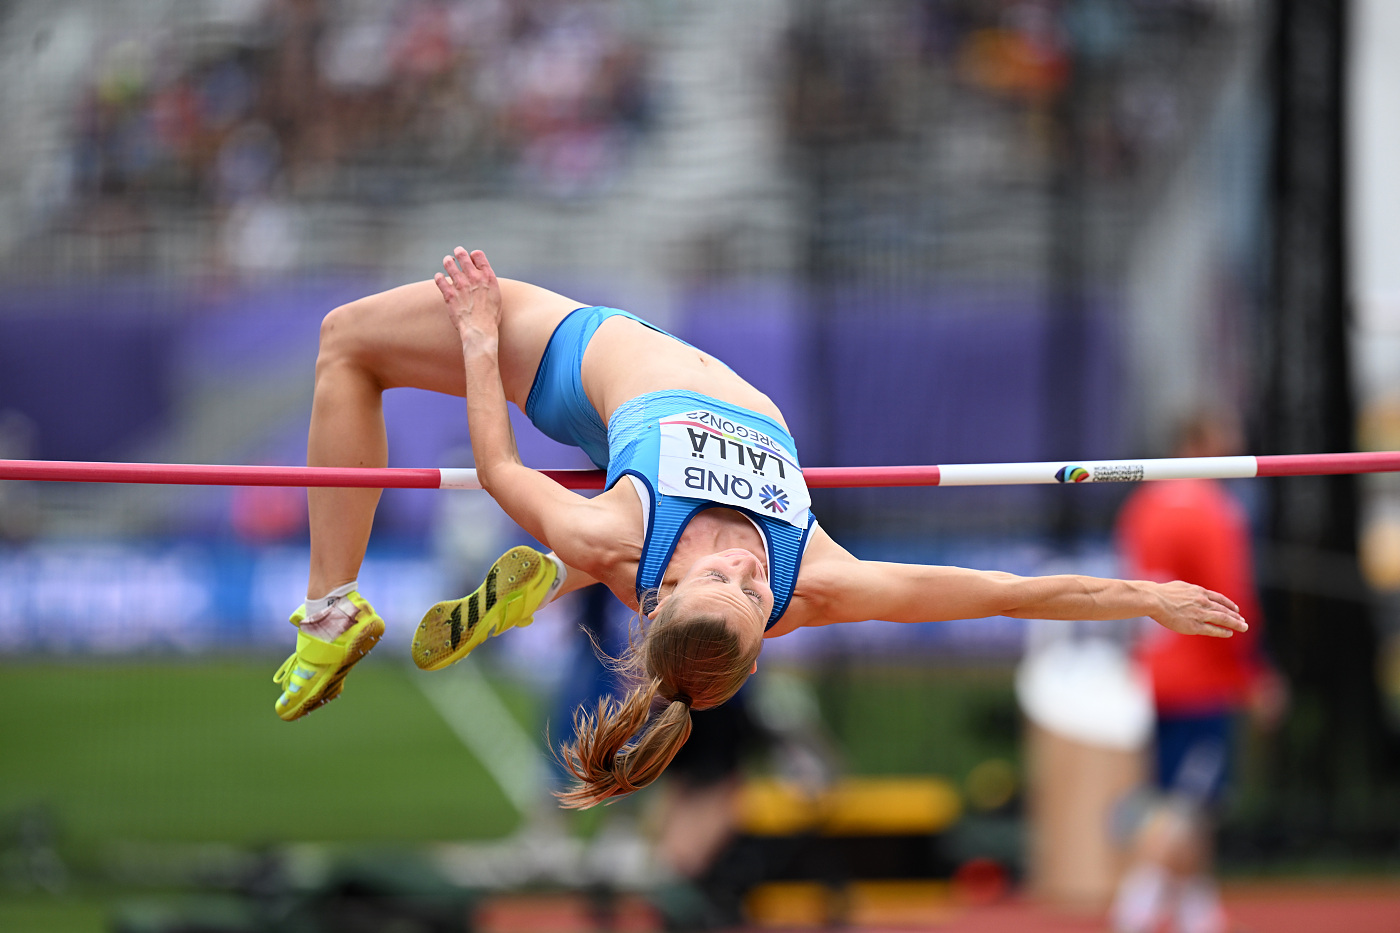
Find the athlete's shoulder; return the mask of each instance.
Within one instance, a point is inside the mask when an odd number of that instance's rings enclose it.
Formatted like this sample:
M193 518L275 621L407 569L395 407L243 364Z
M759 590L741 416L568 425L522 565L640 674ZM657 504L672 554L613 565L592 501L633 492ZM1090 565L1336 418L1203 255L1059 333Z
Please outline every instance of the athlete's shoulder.
M766 637L776 637L800 628L824 625L838 621L833 610L847 592L861 562L832 539L818 523L811 530L806 548L803 554L795 588L787 610L774 626L766 632Z

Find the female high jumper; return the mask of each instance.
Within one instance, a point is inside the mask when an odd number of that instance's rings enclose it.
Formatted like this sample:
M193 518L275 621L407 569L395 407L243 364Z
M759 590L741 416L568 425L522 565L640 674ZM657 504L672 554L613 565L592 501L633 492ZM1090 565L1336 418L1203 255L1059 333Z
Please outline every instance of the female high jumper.
M717 359L621 310L582 304L528 283L497 278L483 253L458 247L432 281L407 285L335 308L322 323L308 449L310 466L384 467L388 456L380 394L404 385L465 397L478 479L509 516L553 553L517 547L498 560L474 594L429 609L412 640L417 665L434 670L459 660L489 636L530 622L536 608L564 593L599 581L642 617L644 630L625 661L640 683L620 702L607 701L577 716L575 742L560 750L577 783L560 797L565 806L586 807L644 786L658 777L690 733L690 710L721 705L754 673L763 641L804 627L874 619L915 622L996 616L1110 621L1147 615L1172 631L1224 638L1248 628L1233 601L1199 586L1061 575L1044 577L857 559L828 536L813 518L793 439L773 402ZM277 715L293 720L338 696L349 669L377 643L385 624L356 588L380 491L318 487L309 491L311 559L307 601L290 618L298 628L297 649L278 672ZM514 402L545 435L580 448L608 474L604 493L581 497L519 461L506 402Z

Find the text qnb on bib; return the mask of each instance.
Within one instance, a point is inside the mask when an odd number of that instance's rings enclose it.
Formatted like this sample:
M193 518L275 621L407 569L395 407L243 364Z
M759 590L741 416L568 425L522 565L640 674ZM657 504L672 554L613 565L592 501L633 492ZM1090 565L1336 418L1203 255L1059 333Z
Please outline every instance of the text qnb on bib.
M801 528L807 527L811 498L795 454L764 429L705 409L693 409L659 418L660 436L659 488L662 494L703 499L767 515Z

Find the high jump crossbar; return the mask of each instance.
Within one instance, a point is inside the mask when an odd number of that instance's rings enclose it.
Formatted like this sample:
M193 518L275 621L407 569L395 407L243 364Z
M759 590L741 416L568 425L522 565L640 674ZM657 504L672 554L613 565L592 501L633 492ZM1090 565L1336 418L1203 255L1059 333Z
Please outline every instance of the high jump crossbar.
M1017 485L1152 481L1170 479L1217 479L1400 472L1400 451L1287 455L930 465L914 466L808 467L803 472L809 488ZM482 489L475 470L459 468L363 468L86 462L78 461L0 460L0 480L189 485L365 488ZM567 488L580 490L603 489L606 475L601 470L547 469L539 471Z

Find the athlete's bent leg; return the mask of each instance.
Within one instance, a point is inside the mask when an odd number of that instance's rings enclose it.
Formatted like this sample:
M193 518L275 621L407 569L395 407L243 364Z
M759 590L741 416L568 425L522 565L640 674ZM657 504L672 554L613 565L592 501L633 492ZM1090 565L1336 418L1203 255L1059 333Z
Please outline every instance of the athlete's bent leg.
M382 407L382 391L406 386L460 396L466 393L461 341L446 313L440 292L432 281L399 287L334 309L322 323L306 461L312 466L386 467L387 443ZM375 645L383 631L383 622L357 589L357 576L366 551L380 490L317 488L308 491L311 553L306 603L290 619L298 628L297 649L273 678L285 688L275 707L282 719L295 719L340 695L347 671ZM544 347L557 322L577 303L529 284L505 280L501 355L502 377L510 401L523 405ZM541 592L552 598L561 589L554 577Z
M430 282L402 287L337 308L327 315L322 325L308 445L308 465L374 467L387 465L387 445L381 398L384 388L411 386L461 395L464 391L459 342L445 316L435 286ZM289 619L298 629L296 648L273 678L283 689L274 707L280 718L292 721L340 696L348 671L376 645L384 630L384 622L356 588L356 578L367 547L379 489L309 489L311 559L306 602Z
M333 310L322 323L307 453L308 466L382 467L387 465L387 444L381 397L385 388L409 386L462 396L465 390L460 341L444 313L440 294L432 282L420 282L361 299ZM311 554L307 598L318 598L355 579L366 550L381 490L315 488L308 490Z

